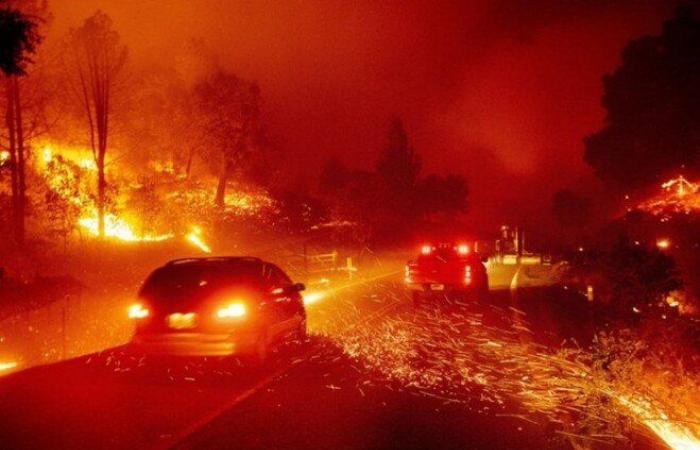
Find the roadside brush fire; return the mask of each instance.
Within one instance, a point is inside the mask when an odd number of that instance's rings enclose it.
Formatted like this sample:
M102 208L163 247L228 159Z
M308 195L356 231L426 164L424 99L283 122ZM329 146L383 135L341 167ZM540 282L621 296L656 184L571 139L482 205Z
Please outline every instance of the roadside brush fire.
M263 221L274 211L275 203L264 189L253 185L235 184L225 195L223 205L214 205L217 183L215 179L206 175L186 179L175 173L159 171L147 177L132 172L115 161L108 165L108 181L103 223L100 227L99 208L95 193L97 182L96 167L89 150L64 146L53 143L45 143L36 158L36 163L33 167L41 181L41 188L31 192L33 203L43 208L40 221L36 224L44 235L58 235L66 244L75 236L106 239L127 243L154 243L178 239L204 253L213 252L204 227L194 224L207 224L235 220L254 220Z
M522 312L494 308L503 316L501 325L494 325L480 313L462 310L450 314L425 311L410 312L371 326L354 327L335 336L347 353L373 372L412 391L473 407L477 398L479 411L489 414L515 416L529 422L555 423L562 437L582 446L597 442L623 446L632 430L643 426L673 450L700 449L700 384L696 377L666 355L656 355L631 336L600 336L587 350L570 344L554 350L533 341L532 334Z

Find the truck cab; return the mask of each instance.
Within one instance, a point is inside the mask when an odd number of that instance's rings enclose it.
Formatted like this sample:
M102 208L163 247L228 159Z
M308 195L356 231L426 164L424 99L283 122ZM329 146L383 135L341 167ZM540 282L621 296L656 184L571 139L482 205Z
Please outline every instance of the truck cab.
M405 268L405 285L412 293L414 303L418 303L427 298L440 296L442 297L458 295L464 297L474 299L485 297L488 293L488 277L486 269L481 257L474 249L472 244L464 242L454 243L425 244L421 247L419 255L415 259L409 260Z

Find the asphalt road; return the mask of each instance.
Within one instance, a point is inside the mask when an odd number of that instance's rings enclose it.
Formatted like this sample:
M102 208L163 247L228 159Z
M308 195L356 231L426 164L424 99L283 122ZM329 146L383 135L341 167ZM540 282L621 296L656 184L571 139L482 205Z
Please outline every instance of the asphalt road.
M579 340L585 341L585 319L575 307L552 307L552 290L538 289L494 292L487 302L416 312L394 275L349 287L319 300L308 308L312 337L306 344L283 349L265 368L248 368L234 361L187 359L155 359L133 354L127 346L10 375L0 381L0 449L130 448L337 449L555 449L572 447L567 435L546 416L526 411L518 401L489 388L498 381L484 368L484 383L474 377L450 378L445 363L456 358L419 355L408 362L401 347L406 330L421 329L421 352L430 351L435 333L435 354L445 351L440 344L470 339L491 342L517 328L523 314L535 325L524 339L543 345L556 345L573 330L580 330ZM469 325L449 333L429 327L454 317ZM641 448L653 445L643 438L625 444ZM489 362L461 362L460 375L464 368Z

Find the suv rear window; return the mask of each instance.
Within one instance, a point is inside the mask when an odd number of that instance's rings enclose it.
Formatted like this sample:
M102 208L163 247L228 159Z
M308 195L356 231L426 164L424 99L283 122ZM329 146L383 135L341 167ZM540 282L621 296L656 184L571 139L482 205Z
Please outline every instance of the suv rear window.
M167 266L157 269L147 279L141 289L141 295L147 298L156 299L195 297L205 295L234 283L243 283L253 288L261 289L271 285L270 271L266 269L265 264L257 262L218 262L214 263L195 263Z

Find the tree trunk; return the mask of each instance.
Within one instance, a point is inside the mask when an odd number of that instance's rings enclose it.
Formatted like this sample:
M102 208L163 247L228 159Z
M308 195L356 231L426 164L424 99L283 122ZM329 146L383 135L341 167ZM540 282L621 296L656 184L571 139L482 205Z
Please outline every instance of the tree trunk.
M190 178L192 162L193 158L193 153L194 153L192 148L191 147L188 154L188 158L187 160L185 173L186 175L186 179Z
M26 193L25 160L25 151L24 133L22 117L22 109L20 99L20 94L19 81L17 77L13 77L14 111L16 126L15 130L16 136L17 160L17 214L16 233L17 241L20 245L24 245L25 231Z
M223 210L224 205L226 186L228 178L228 171L225 167L220 175L216 193L215 200L215 205Z
M100 151L98 155L97 162L98 175L97 186L98 190L97 203L98 227L98 234L101 238L105 236L105 203L106 183L104 163L105 159L104 152Z
M16 141L16 132L14 89L12 77L8 76L6 79L6 96L7 100L6 115L6 125L8 132L8 140L10 156L11 181L12 203L12 215L13 233L15 242L21 242L21 237L18 225L18 215L19 211L18 202L18 174L17 169L18 167Z

